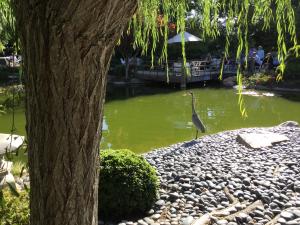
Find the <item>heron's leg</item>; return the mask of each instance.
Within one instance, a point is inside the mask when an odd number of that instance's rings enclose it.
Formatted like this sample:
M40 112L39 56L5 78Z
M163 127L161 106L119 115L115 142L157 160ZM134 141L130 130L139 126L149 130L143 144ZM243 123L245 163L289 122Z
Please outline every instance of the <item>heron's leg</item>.
M196 135L195 139L197 139L198 135L198 129L196 129Z

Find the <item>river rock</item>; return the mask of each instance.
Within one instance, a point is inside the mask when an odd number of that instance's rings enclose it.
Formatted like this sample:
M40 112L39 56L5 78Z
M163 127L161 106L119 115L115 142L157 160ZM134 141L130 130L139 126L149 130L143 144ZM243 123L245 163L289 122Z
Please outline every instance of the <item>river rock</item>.
M300 181L296 181L294 184L294 191L300 193Z
M280 214L281 217L287 220L290 220L294 218L294 214L290 212L284 211Z
M182 220L182 225L191 225L194 220L195 219L191 216L189 216L183 219Z
M293 220L286 222L286 225L299 225L300 223L300 219L296 219L294 220Z
M161 206L165 205L165 201L163 200L159 200L155 203L157 206Z
M228 223L228 221L224 219L222 220L217 221L217 225L227 225Z
M155 214L151 216L152 219L157 220L162 216L159 214Z
M143 220L138 220L138 225L149 225Z

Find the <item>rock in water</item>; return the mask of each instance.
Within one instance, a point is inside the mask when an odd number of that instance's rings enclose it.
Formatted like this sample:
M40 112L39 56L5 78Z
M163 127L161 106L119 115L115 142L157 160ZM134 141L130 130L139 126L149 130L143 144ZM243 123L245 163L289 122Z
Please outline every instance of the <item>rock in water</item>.
M231 76L233 77L230 77L223 79L223 85L226 87L233 87L236 83L236 76Z
M291 127L299 127L299 126L298 122L292 121L287 121L283 123L278 126Z

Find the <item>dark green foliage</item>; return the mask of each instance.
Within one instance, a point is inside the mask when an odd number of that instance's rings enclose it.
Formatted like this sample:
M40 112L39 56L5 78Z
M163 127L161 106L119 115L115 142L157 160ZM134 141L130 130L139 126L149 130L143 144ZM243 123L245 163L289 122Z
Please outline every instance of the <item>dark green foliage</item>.
M6 83L10 81L11 81L10 77L16 77L16 79L19 79L20 69L15 67L0 67L0 82L2 83Z
M257 73L247 78L244 78L243 84L247 86L248 87L252 87L252 88L256 86L257 85L271 86L276 84L276 79L274 75L261 73Z
M100 174L99 199L99 209L100 217L104 218L117 219L136 216L145 212L151 208L157 198L158 188L158 179L154 168L141 156L139 156L128 150L105 150L100 152L100 161L101 165Z
M285 75L284 80L299 80L300 78L300 59L298 58L291 57L287 62L286 72L286 77Z
M0 71L1 73L0 74L3 73L18 74L19 74L19 72L20 68L16 67L0 67Z
M17 85L13 86L10 86L2 89L1 92L3 92L1 96L0 94L0 105L1 105L7 110L13 109L14 107L18 107L23 105L25 100L25 90L23 86L21 85Z
M18 197L14 196L10 191L6 190L4 192L3 190L4 197L4 201L2 198L2 203L0 206L0 224L3 225L29 225L29 196L28 192L24 191L20 192Z
M125 76L125 66L121 64L122 65L117 65L112 68L111 69L110 73L111 75L120 76Z

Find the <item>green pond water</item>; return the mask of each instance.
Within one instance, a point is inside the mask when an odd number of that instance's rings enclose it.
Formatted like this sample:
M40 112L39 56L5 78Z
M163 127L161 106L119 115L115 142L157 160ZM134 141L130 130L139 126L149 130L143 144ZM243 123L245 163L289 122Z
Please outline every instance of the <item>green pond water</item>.
M195 137L195 129L191 121L191 96L187 94L190 90L183 91L166 87L155 87L109 87L105 107L105 114L103 128L103 135L101 143L101 149L111 148L116 149L123 148L127 148L139 153L146 152L152 149L192 139ZM206 125L208 134L245 127L268 126L272 126L288 120L292 120L300 122L300 95L282 95L270 97L266 96L244 96L248 115L248 118L243 118L240 113L238 103L238 96L235 89L209 88L192 88L196 98L196 110ZM25 135L25 127L24 110L18 109L15 115L17 133ZM12 119L12 114L0 115L0 133L10 132Z

